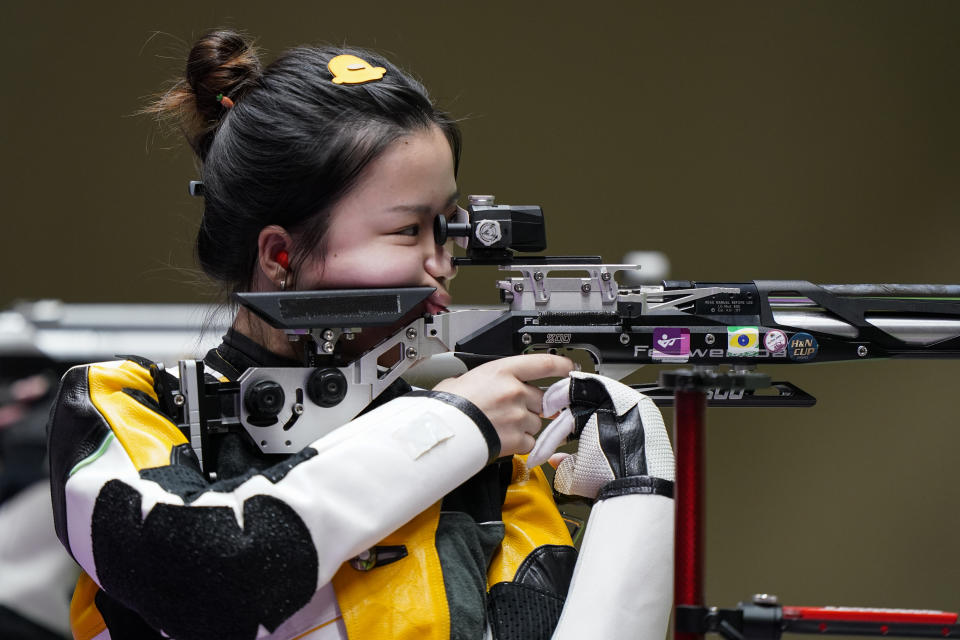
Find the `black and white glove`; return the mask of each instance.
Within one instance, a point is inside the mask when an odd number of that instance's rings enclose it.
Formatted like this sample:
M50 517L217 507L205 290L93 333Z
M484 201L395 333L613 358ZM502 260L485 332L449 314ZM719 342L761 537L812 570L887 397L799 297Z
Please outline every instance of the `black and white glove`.
M542 432L528 458L528 467L537 466L546 461L559 445L569 438L580 439L577 452L566 456L557 468L554 486L561 493L599 499L629 493L650 493L672 497L675 474L675 460L660 411L651 399L621 383L602 376L574 371L569 377L557 382L545 392L543 400L543 415L560 414Z
M530 467L544 462L567 437L579 438L578 451L565 457L557 468L554 487L561 492L595 499L569 592L553 640L599 637L608 640L662 640L666 635L673 595L673 544L675 459L660 413L652 400L621 383L602 376L575 372L552 386L544 393L544 415L561 414L544 430L527 460Z

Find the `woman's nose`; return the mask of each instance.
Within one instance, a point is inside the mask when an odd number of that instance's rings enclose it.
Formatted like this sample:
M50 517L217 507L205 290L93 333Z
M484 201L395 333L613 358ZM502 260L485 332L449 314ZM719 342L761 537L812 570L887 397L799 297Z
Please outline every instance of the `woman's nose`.
M425 263L425 267L428 272L433 278L451 280L455 275L457 270L453 263L453 257L450 251L450 242L443 244L438 244L431 242L427 257Z

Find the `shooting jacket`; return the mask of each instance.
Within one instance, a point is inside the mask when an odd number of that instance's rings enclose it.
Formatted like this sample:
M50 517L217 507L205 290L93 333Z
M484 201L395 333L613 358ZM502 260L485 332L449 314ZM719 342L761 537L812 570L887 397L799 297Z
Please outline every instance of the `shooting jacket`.
M291 456L268 460L243 438L225 439L213 461L217 481L208 482L185 436L170 419L172 376L147 360L131 356L126 360L75 367L64 376L49 428L53 507L57 536L84 570L75 592L70 615L75 638L180 638L414 638L549 637L559 617L577 556L567 529L552 499L552 491L539 468L528 473L521 458L494 460L500 443L486 416L461 397L395 385L361 416ZM207 370L234 381L247 367L293 365L232 331L205 359Z

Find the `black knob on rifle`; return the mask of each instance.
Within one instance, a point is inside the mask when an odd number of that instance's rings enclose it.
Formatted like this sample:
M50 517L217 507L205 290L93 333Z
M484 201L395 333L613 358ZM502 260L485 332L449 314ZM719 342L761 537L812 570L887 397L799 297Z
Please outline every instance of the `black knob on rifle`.
M255 384L247 390L244 399L245 405L252 418L258 419L275 417L279 414L284 404L285 396L283 389L277 382L266 380Z
M469 237L471 233L471 225L468 223L457 223L449 222L443 215L439 215L435 219L433 232L436 244L441 245L445 244L450 237Z
M326 369L317 369L312 372L307 382L307 395L311 401L322 407L332 407L340 403L347 394L347 381L343 373L336 369L328 368Z

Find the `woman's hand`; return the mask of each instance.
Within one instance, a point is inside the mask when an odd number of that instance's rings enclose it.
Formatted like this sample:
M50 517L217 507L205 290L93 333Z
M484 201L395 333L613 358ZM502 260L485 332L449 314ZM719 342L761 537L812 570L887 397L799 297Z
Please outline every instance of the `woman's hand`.
M500 439L502 456L529 452L533 447L536 434L540 431L543 393L539 388L525 383L536 379L567 376L574 368L573 362L566 357L544 354L529 354L504 358L486 363L458 377L442 380L434 390L452 393L467 399L479 408L492 423Z
M618 381L596 374L574 372L566 379L558 381L545 391L544 412L560 412L559 417L545 428L527 462L528 469L539 465L548 459L557 471L553 487L561 493L591 498L608 497L630 493L646 493L672 496L675 477L675 459L660 411L651 399ZM549 455L570 435L579 440L577 453Z

